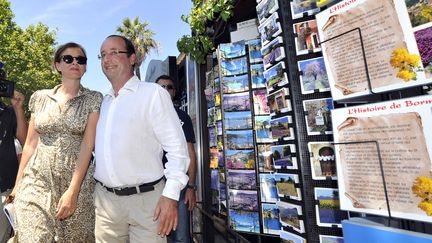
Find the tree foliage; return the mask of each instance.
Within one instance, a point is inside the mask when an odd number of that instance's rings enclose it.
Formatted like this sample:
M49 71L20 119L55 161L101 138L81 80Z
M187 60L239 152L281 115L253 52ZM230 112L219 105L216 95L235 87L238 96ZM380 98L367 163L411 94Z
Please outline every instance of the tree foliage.
M132 21L128 18L124 18L122 25L117 28L117 32L126 37L130 39L134 45L136 51L137 61L135 67L135 71L136 75L140 78L140 67L149 53L153 50L157 51L159 47L159 43L154 40L153 37L155 33L148 28L149 23L145 22L139 23L139 17L137 17Z
M25 95L27 103L31 94L37 90L47 88L52 88L55 84L59 83L60 77L52 68L52 57L55 50L56 39L56 31L49 29L46 25L39 23L36 25L31 25L24 29L20 27L13 21L14 15L10 7L10 3L5 0L0 0L0 28L0 61L5 64L4 69L6 71L8 80L15 81L15 88Z

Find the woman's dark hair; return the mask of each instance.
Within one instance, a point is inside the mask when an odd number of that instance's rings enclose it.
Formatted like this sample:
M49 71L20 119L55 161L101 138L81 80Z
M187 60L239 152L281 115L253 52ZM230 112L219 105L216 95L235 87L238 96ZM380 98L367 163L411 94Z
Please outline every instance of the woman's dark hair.
M78 48L82 51L84 56L87 57L85 49L80 45L74 42L69 42L59 46L54 55L54 67L60 75L62 73L56 69L55 64L56 62L60 62L61 61L61 57L64 51L69 48Z
M117 37L123 39L124 43L125 43L126 51L128 52L127 55L128 57L131 56L131 55L136 53L135 48L132 42L127 38L123 36L119 35L111 35L106 38L106 39L114 37Z

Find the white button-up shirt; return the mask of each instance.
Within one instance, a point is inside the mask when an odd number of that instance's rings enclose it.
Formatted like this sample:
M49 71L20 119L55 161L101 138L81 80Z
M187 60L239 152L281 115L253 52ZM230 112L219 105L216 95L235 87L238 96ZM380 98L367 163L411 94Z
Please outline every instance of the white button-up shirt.
M178 118L168 92L158 85L154 83L141 82L135 75L120 90L116 98L112 89L109 94L105 95L101 107L99 120L97 125L95 150L96 156L96 167L94 177L108 187L130 187L154 181L165 175L167 181L162 195L178 201L180 190L189 182L186 174L189 164L189 159L186 141ZM162 161L163 149L167 152L166 156L168 160L164 170Z

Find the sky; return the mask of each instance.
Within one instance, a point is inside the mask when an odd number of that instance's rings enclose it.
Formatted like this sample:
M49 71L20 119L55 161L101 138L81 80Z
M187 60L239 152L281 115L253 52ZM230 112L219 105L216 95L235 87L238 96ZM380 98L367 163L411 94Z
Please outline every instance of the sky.
M110 88L110 84L101 70L100 62L97 57L102 42L108 35L116 34L116 28L122 24L123 19L128 17L132 20L138 15L140 22L149 22L148 28L155 33L153 38L160 43L160 49L158 53L152 51L141 67L141 79L145 78L148 62L153 59L164 60L169 56L178 56L178 51L176 45L177 40L183 35L190 34L190 26L181 20L181 14L189 15L192 7L192 0L186 0L65 0L11 0L11 9L15 16L14 21L24 29L30 25L34 25L40 22L46 25L52 30L57 30L57 45L72 41L81 44L86 50L88 59L87 70L81 81L85 87L105 93Z

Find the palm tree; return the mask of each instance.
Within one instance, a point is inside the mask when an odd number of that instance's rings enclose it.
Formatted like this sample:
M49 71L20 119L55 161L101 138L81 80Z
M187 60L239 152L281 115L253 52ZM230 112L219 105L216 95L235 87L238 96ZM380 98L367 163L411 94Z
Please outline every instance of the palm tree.
M153 50L157 52L159 47L159 43L154 40L153 37L155 33L146 27L150 23L146 22L139 23L139 17L136 17L132 22L128 17L123 20L122 26L117 27L117 31L122 35L130 39L134 45L136 52L137 60L135 66L135 72L139 79L140 77L140 67L149 53Z

